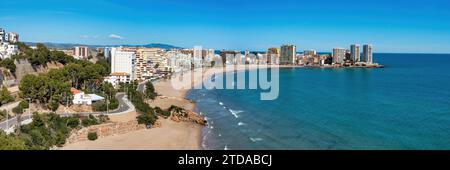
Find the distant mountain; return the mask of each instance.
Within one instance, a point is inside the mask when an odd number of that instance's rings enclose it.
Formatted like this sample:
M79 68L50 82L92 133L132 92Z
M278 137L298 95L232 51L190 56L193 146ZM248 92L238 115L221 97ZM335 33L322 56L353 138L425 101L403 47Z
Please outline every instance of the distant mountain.
M43 42L45 43L41 43L43 44L48 48L52 48L52 49L56 48L59 49L63 49L72 48L76 46L87 46L91 48L92 46L80 44L64 43L59 43ZM34 42L24 42L26 45L31 46L37 46L35 45L39 43Z
M171 45L158 43L150 43L152 44L140 45L123 45L121 46L130 47L139 47L154 48L170 49L183 49L180 47L175 46Z
M57 43L45 42L41 44L44 44L47 48L58 49L66 49L73 48L76 46L86 46L90 48L110 47L116 47L120 46L129 47L140 47L153 48L172 49L181 49L183 48L167 44L155 43L148 44L144 45L87 45L83 44L63 43ZM23 42L27 45L30 46L34 46L39 43L31 42Z

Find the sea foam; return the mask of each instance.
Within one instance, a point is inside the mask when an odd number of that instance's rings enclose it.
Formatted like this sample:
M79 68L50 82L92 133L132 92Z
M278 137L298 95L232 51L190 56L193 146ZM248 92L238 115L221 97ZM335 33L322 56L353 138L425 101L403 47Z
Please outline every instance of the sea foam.
M249 139L253 142L258 142L264 140L261 138L251 138Z
M239 118L239 115L237 115L241 113L244 111L237 111L230 109L229 108L229 112L236 118Z

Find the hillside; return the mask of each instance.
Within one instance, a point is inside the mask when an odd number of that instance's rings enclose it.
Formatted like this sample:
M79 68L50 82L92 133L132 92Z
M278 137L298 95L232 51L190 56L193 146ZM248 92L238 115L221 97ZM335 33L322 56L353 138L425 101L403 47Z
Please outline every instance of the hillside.
M56 62L53 62L47 63L47 67L41 66L35 69L32 66L28 61L29 60L21 60L17 61L16 59L15 63L17 68L16 71L16 75L15 77L10 74L5 74L3 71L0 76L1 77L3 81L2 83L8 87L11 87L19 84L19 83L25 75L30 74L34 74L45 73L52 69L55 69L65 67L61 64Z

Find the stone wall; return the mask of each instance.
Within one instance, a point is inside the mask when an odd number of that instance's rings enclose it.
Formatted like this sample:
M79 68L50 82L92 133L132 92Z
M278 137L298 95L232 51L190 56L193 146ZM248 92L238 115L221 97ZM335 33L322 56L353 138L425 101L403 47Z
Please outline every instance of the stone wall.
M92 126L78 130L73 132L66 142L67 144L71 144L79 142L87 141L88 139L87 137L89 132L96 132L98 136L98 138L103 138L109 136L125 134L131 132L139 130L146 129L145 125L141 125L136 121L129 121L131 122L111 123L104 124Z

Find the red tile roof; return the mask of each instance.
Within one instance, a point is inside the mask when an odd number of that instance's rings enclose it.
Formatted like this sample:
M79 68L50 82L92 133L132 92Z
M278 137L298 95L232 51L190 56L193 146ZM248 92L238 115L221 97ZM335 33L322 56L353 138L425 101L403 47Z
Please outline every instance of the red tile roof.
M74 88L70 88L72 89L70 90L72 94L75 94L73 95L78 94L83 92Z

